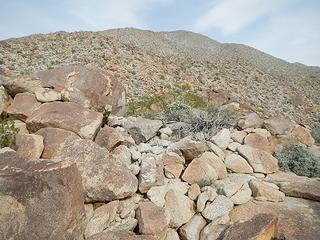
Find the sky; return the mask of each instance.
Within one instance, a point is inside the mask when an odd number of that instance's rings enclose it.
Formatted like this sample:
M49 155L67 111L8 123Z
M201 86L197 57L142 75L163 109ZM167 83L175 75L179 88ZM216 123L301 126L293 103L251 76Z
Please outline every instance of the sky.
M203 34L220 42L229 42L246 44L279 58L292 62L298 62L308 65L320 66L320 0L0 0L0 40L38 33L48 33L58 31L99 31L113 28L132 27L157 31L187 30Z

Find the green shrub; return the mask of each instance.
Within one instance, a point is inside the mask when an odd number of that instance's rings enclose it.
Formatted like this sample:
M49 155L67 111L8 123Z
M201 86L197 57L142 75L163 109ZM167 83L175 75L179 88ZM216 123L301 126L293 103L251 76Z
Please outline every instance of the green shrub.
M15 126L13 121L10 117L6 115L2 115L1 117L0 115L0 148L7 147L11 147L15 146L16 142L16 134L18 133L18 129Z
M311 132L312 135L315 140L315 144L320 146L320 127L316 128L313 128Z
M291 171L301 176L314 177L320 177L320 159L316 157L307 150L303 145L295 144L291 144L286 146L281 147L276 153L276 158L278 159L280 168L285 171Z

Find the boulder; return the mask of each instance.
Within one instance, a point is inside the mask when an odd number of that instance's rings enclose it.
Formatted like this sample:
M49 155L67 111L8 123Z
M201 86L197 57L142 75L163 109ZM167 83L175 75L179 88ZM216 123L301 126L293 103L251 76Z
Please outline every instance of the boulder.
M67 130L74 132L83 138L89 139L93 139L95 136L102 123L103 114L89 110L75 103L51 102L53 103L44 103L35 111L29 116L26 122L27 123L27 127L31 132L35 132L42 128L49 127L59 128Z
M128 167L115 158L109 155L107 150L99 146L90 140L81 139L77 139L66 143L65 143L61 151L59 158L67 160L76 163L82 178L82 182L84 187L84 191L86 198L86 202L106 202L118 199L122 199L133 195L137 190L138 184L138 180L130 171Z
M17 130L18 128L18 134L29 134L29 131L27 129L25 122L24 122L20 120L13 120L14 126Z
M320 233L319 225L320 223L320 216L319 212L320 206L319 202L296 198L287 197L284 202L252 201L245 204L237 206L229 213L232 222L247 221L253 218L257 215L263 213L276 215L278 218L278 230L277 239L299 239L318 240Z
M232 153L227 155L225 160L225 164L227 168L236 173L249 173L247 174L253 173L253 169L252 168L244 158L237 154Z
M167 232L165 240L180 240L180 238L176 230L171 228L169 228Z
M6 112L7 110L7 109L11 103L12 100L10 96L7 92L3 86L0 86L0 114L1 116L2 112Z
M196 208L197 212L201 212L203 211L205 207L207 202L209 201L211 202L218 196L215 190L211 186L207 186L202 189L203 190L199 195L197 201L197 206Z
M44 147L41 157L41 158L45 159L49 159L60 155L61 151L62 150L65 143L74 141L75 140L80 138L78 135L73 132L62 129L56 128L46 127L48 128L43 128L37 131L35 134L43 137L43 141Z
M208 150L213 152L214 153L219 157L222 159L225 159L226 154L225 153L223 150L216 145L210 142L207 142Z
M250 189L251 187L253 197L258 198L264 200L276 202L283 201L285 200L285 195L284 193L279 191L278 189L260 181L256 180L251 180L249 183Z
M271 152L271 145L268 139L268 138L265 137L259 134L255 133L250 133L245 137L244 141L244 145L245 144L254 148L265 151L270 152Z
M291 142L303 144L309 147L311 147L315 142L315 141L312 136L310 130L301 126L297 125L289 134L288 137L291 141Z
M20 155L24 156L29 159L35 159L40 158L44 148L43 137L39 135L31 134L17 134L16 137L16 143L17 153Z
M120 162L127 166L128 167L130 167L131 163L131 153L129 148L124 145L119 145L121 146L116 147L110 154ZM140 166L139 169L140 171Z
M137 144L141 143L146 142L155 136L156 136L159 130L162 126L163 125L161 121L159 120L153 120L147 119L140 117L137 118L133 117L129 117L123 126L133 138Z
M156 186L160 186L164 184L163 161L162 163L161 159L151 154L147 154L141 157L141 167L139 177L139 188L140 192L145 193L152 187Z
M190 184L196 183L200 186L210 185L213 181L217 179L221 179L227 176L227 171L225 166L222 160L212 152L204 152L199 158L195 158L188 166L182 175L182 179Z
M301 176L297 176L297 175L291 172L283 172L279 171L279 172L273 174L269 174L266 178L265 180L269 182L273 183L279 186L281 191L285 193L288 197L289 196L308 199L316 201L320 201L320 183L319 185L320 180L317 178L309 178Z
M9 94L13 96L19 93L24 93L26 92L33 93L40 88L42 88L41 83L39 79L35 74L32 74L27 76L25 75L19 75L10 77L6 77L2 75L0 75L0 85L2 85L5 87Z
M62 92L62 90L71 88L80 93L84 98L89 100L91 108L99 112L105 112L106 105L112 105L112 113L118 115L123 115L126 110L126 95L124 87L116 80L111 80L107 74L107 73L101 70L82 66L68 65L70 66L63 66L48 70L42 71L36 73L42 85L52 88L56 91ZM70 98L70 100L80 104L77 98Z
M295 126L295 124L291 121L287 119L279 117L274 117L264 121L264 126L271 134L276 135L284 135L289 133Z
M256 173L272 173L277 171L278 169L278 160L271 155L270 153L260 150L251 147L247 145L243 145L238 147L238 151L240 155L246 159Z
M201 232L200 236L200 240L217 240L222 238L225 232L230 225L228 224L217 224L214 222L212 222L206 226Z
M184 172L182 176L182 179L190 184L196 183L200 186L204 186L212 184L214 181L218 179L218 174L216 169L208 162L200 158L196 158L190 163Z
M113 201L103 205L97 208L94 212L86 227L84 235L86 239L87 238L98 233L100 233L104 230L108 228L111 222L115 219L119 204L119 203L118 199L117 201Z
M185 161L184 158L173 152L169 152L165 154L163 158L164 168L165 174L167 178L179 178L184 168Z
M176 228L178 228L189 221L195 213L194 209L194 205L193 201L186 196L180 192L175 191L171 189L166 193L165 200L165 206L164 206L166 213L170 220L169 227Z
M263 125L263 121L259 116L259 115L255 113L251 113L247 115L242 119L238 122L238 126L243 129L250 128L258 128L262 126Z
M30 161L12 151L0 154L0 225L1 239L32 239L36 240L45 239L51 240L62 239L81 239L84 228L83 224L85 216L81 180L79 173L75 164L63 161L55 163L48 161Z
M165 197L168 191L172 190L178 194L183 195L185 195L187 193L188 189L188 184L177 179L173 179L175 180L169 180L169 182L166 182L165 185L152 187L147 193L147 197L154 203L158 206L163 207L165 204Z
M200 214L196 214L184 225L179 229L179 234L182 240L198 240L200 235L201 230L205 227L206 223L206 221Z
M36 99L40 102L50 102L57 101L61 100L61 93L51 89L47 88L41 88L35 91L35 93Z
M231 136L232 140L241 144L243 144L244 140L248 133L244 131L236 131L234 132L233 132Z
M212 221L216 220L219 218L229 214L233 207L233 202L228 198L222 195L220 195L216 197L212 203L208 203L202 213L202 214L207 220Z
M271 214L259 214L251 219L245 222L238 222L229 227L226 231L222 239L223 240L233 240L237 239L242 240L248 240L273 239L277 237L277 226L278 218Z
M208 146L203 142L194 141L190 139L186 138L183 139L179 141L180 142L175 143L175 147L180 150L184 157L186 161L188 161L192 160L197 157L201 154L208 150Z
M29 93L18 93L14 98L12 103L7 109L7 113L20 120L25 121L28 117L32 115L32 114L41 104L36 99L34 95Z
M215 144L222 149L226 149L228 146L232 141L231 137L231 133L229 129L225 129L220 130L216 135L211 138L211 141Z
M107 126L105 126L98 132L96 138L95 137L95 142L102 147L104 147L111 151L120 145L124 145L129 147L135 144L135 143L132 137L128 135L125 131L121 131L119 128L115 128Z
M133 232L120 230L121 231L118 230L114 231L107 231L103 233L96 234L88 238L87 240L157 240L154 237L145 235L135 235Z
M188 192L188 197L192 200L194 201L194 199L195 201L200 194L201 192L201 190L198 184L194 183L196 184L193 184L189 187Z
M235 152L240 145L241 147L241 144L237 142L233 142L229 144L227 148L227 150L229 150L233 152Z
M240 181L238 182L229 183L222 188L222 193L227 197L236 205L243 204L247 202L251 199L251 196L252 192L248 184L249 183L244 183Z
M151 202L142 202L138 208L136 212L136 218L138 219L139 227L139 232L142 234L155 236L159 238L164 238L168 224L164 209L158 206Z

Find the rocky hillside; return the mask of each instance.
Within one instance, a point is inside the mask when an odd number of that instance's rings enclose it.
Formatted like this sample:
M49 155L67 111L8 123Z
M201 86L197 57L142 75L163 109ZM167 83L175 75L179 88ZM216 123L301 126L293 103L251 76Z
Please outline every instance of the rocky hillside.
M283 117L262 118L256 113L252 112L233 122L222 116L232 104L220 106L217 111L209 112L175 104L172 112L181 118L168 122L140 117L122 117L125 109L125 91L122 85L101 70L82 66L65 66L34 73L30 76L2 78L4 85L0 87L0 240L18 239L47 240L262 240L318 240L320 235L320 134L312 136L309 129ZM181 136L179 130L191 122L181 116L185 112L197 127L207 123L197 132L191 130L187 136ZM212 134L201 140L195 138L202 131Z
M0 73L7 76L24 75L34 71L44 70L63 65L76 64L87 66L93 66L105 70L108 76L121 82L127 90L129 101L134 101L148 95L168 90L180 83L188 83L198 92L213 102L221 104L220 100L216 96L223 96L223 104L234 101L240 103L243 109L253 110L266 117L281 115L300 123L312 125L319 125L320 100L319 96L320 88L320 78L319 67L309 67L299 64L291 64L244 45L230 44L223 44L198 34L183 31L167 32L158 33L133 29L118 29L101 32L85 32L69 33L61 32L45 35L34 35L22 38L5 40L0 42Z

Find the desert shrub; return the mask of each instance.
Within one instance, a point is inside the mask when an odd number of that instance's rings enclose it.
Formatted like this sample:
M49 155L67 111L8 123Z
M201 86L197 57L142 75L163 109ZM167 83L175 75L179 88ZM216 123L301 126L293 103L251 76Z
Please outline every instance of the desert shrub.
M18 129L15 126L13 120L7 115L4 115L0 116L0 148L7 147L13 147L16 143L16 134L18 133Z
M200 109L196 109L186 104L179 102L171 102L166 108L161 116L161 120L166 124L178 122L177 126L174 130L174 133L177 138L182 138L187 136L191 136L199 140L205 139L209 139L219 131L220 129L235 126L238 120L238 116L235 112L225 109L220 108L215 106L209 106L205 108Z
M316 157L307 150L303 145L295 144L291 144L282 147L276 151L276 158L278 159L280 168L285 171L291 171L301 176L314 177L320 177L320 159Z
M311 132L312 135L315 140L315 144L318 145L320 145L320 127L316 128L313 128Z
M192 88L189 84L177 84L172 87L167 88L160 92L156 94L145 96L141 96L139 100L130 101L128 104L127 116L138 116L138 115L150 118L156 118L159 113L165 110L166 106L173 102L180 102L185 104L193 108L204 108L208 106L207 101L194 90Z

